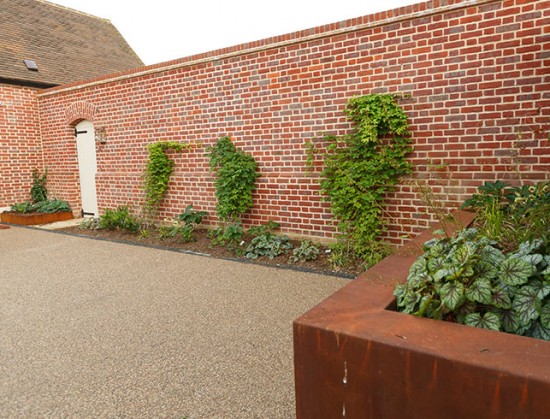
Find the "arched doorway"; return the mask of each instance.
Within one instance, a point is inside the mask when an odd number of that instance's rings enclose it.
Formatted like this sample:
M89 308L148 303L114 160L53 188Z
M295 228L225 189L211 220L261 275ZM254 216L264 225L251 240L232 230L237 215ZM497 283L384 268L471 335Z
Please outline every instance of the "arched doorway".
M95 133L93 123L87 120L84 120L76 125L75 129L77 148L82 208L83 215L91 215L96 217L99 215L97 199L96 182L97 165L96 154Z

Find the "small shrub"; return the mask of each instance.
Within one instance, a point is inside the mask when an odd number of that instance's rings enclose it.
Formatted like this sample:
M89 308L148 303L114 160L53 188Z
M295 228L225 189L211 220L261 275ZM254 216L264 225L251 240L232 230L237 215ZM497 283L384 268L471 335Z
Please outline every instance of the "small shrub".
M79 229L96 230L102 229L101 228L101 222L99 217L87 217L89 218L84 218L78 225Z
M227 246L228 249L234 252L238 255L242 255L244 253L244 249L241 247L244 243L243 239L244 235L244 230L240 222L232 223L225 226L212 231L210 235L212 238L212 245L216 245Z
M159 229L159 239L170 238L178 236L184 241L187 242L195 241L194 233L196 226L202 222L203 218L207 216L208 213L203 211L196 211L192 209L192 205L188 205L183 213L177 216L171 226L161 226Z
M292 244L290 243L289 238L285 235L278 236L270 233L259 235L253 238L246 250L245 257L251 259L255 259L259 257L266 256L272 259L280 255L285 254L292 248Z
M259 226L255 226L250 228L247 232L250 235L254 237L262 235L273 234L274 231L280 228L280 224L271 220L268 221L268 222Z
M319 253L319 247L312 242L307 240L301 242L300 246L294 249L291 257L290 258L290 262L294 263L308 261L312 261L317 260Z
M530 241L540 238L547 244L549 240L548 235L550 228L550 182L543 182L533 185L526 185L519 187L513 187L501 181L492 182L487 182L478 188L478 193L475 194L463 204L462 208L473 208L476 212L476 226L482 234L498 242L500 248L505 251L510 251L518 247L521 242Z
M115 210L106 209L104 214L100 218L100 224L101 228L111 230L119 229L134 233L138 232L141 226L140 222L131 214L128 206L120 206Z
M425 244L426 252L416 260L410 269L406 284L398 285L394 293L397 298L397 304L400 311L418 316L442 320L448 320L472 326L550 340L550 254L541 252L544 241L540 239L521 243L514 251L505 254L496 246L496 242L486 237L480 236L476 229L464 229L453 238L433 239Z
M356 252L352 247L350 241L339 240L339 241L330 245L330 255L329 259L334 269L339 270L344 270L352 266L360 266L365 270L366 270L378 263L387 256L391 254L391 247L380 241L373 241L370 246L370 247L363 249L361 259L357 259Z

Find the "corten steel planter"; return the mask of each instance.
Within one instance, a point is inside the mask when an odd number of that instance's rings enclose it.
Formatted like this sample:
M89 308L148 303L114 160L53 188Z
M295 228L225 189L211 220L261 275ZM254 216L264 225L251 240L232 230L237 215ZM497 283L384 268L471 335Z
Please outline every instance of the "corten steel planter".
M24 213L8 212L4 212L0 214L1 220L3 222L20 225L37 225L53 223L54 222L68 220L74 218L72 212L68 211L67 212L63 212L49 213Z
M530 419L550 417L550 342L446 322L416 317L394 311L395 301L393 293L396 283L405 281L411 264L422 251L422 244L433 236L428 230L399 251L378 264L294 322L294 352L297 418L372 418L376 419L397 418L523 418ZM472 214L461 212L455 214L461 226L471 223Z

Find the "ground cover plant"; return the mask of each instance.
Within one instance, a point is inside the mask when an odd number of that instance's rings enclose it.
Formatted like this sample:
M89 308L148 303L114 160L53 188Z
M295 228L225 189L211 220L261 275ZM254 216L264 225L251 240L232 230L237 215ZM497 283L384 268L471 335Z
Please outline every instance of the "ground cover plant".
M239 237L239 241L235 238L233 242L240 249L239 253L225 243L219 243L212 239L212 230L201 228L200 223L207 215L202 211L195 210L189 204L183 213L178 216L170 223L148 228L148 234L144 235L137 220L132 214L128 206L123 206L107 211L101 218L84 218L78 227L70 227L63 229L65 232L101 238L184 250L223 258L238 259L249 262L279 266L288 266L323 273L340 275L353 278L363 270L357 267L334 270L330 260L331 251L328 245L324 245L308 240L294 240L282 235L275 234L279 224L271 221L245 230L239 225L238 231L225 230ZM191 237L181 231L188 225L193 225Z
M395 294L399 310L413 315L457 322L468 325L542 339L550 341L550 247L548 231L550 219L550 191L548 182L516 188L499 181L481 186L478 193L465 202L465 207L475 208L476 213L475 228L462 229L456 236L433 239L425 244L425 252L411 267L406 284L396 286Z
M273 259L278 256L285 254L293 247L287 235L278 235L274 234L274 230L278 229L280 225L272 221L271 221L261 226L252 228L247 232L253 236L245 252L245 257L249 259L256 259L263 256Z

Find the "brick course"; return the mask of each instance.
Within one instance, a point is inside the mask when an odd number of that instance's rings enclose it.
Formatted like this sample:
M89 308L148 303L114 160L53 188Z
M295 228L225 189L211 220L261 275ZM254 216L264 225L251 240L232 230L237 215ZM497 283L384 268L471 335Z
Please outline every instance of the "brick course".
M306 173L305 141L313 138L321 140L323 133L342 135L352 128L341 112L350 96L374 93L396 93L406 96L401 105L409 116L415 151L410 157L416 168L387 199L388 238L397 244L426 227L433 215L418 190L417 183L427 183L444 206L457 206L484 182L500 179L512 182L541 180L549 178L550 84L550 2L517 0L495 1L438 1L428 2L199 55L48 90L39 95L44 158L54 189L77 209L80 204L75 140L71 129L79 120L89 119L106 131L107 143L97 144L99 208L103 209L129 203L138 207L141 199L141 177L147 156L147 143L168 140L193 143L194 149L173 156L177 164L160 217L165 219L181 212L188 204L210 213L209 224L215 224L215 202L213 180L204 151L222 136L230 135L237 146L251 153L259 163L261 174L254 197L256 206L244 217L247 225L273 220L281 223L284 232L305 236L332 237L335 231L327 203L319 195L318 176L323 166L318 155L313 176Z
M44 167L40 133L38 100L35 89L0 84L0 208L8 207L14 203L30 199L29 193L32 182L32 170L37 169L42 171Z

